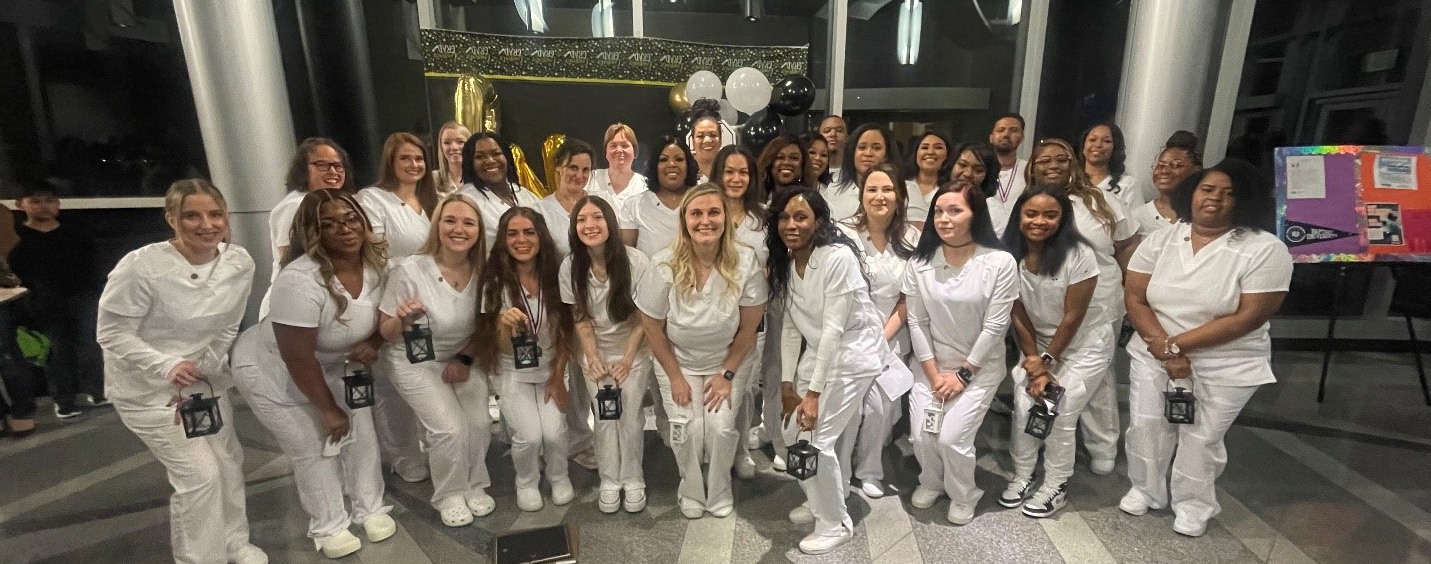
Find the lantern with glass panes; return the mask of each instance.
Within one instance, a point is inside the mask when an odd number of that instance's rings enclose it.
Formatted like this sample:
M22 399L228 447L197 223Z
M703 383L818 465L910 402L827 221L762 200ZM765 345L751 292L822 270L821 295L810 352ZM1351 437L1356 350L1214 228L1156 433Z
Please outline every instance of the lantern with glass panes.
M788 447L786 460L787 466L786 473L802 481L815 476L818 470L818 456L821 450L806 439L799 439L797 443Z
M191 394L188 399L182 401L178 408L179 414L186 438L195 438L217 434L223 428L223 420L217 396L213 396L212 385L209 392L212 397L205 398L202 393Z
M403 331L402 335L408 360L413 364L434 360L435 354L433 346L432 333L429 327L414 322L409 329Z
M1191 391L1181 387L1176 387L1172 392L1164 391L1165 401L1165 418L1169 423L1180 424L1195 424L1196 399Z
M1024 433L1039 439L1046 439L1051 432L1055 421L1058 415L1058 407L1066 389L1062 387L1052 383L1045 385L1041 399L1030 407Z
M603 388L596 393L597 410L598 420L619 420L622 414L621 388L606 384Z
M374 380L366 366L360 363L345 363L345 374L343 378L345 394L345 402L350 409L358 409L373 406L375 401L373 393Z

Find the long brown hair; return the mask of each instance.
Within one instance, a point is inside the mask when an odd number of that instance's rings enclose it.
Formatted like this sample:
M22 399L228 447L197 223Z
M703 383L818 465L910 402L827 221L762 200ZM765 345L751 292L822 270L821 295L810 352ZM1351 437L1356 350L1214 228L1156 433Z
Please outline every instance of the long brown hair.
M426 160L426 148L422 141L415 135L404 132L396 132L387 137L382 150L376 186L391 191L396 190L400 185L394 164L399 149L406 145L414 146ZM416 194L425 215L430 218L436 206L438 199L435 181L431 174L425 174L417 181Z
M573 212L570 216L568 240L571 251L571 276L577 301L573 309L574 319L587 320L593 317L587 306L589 299L589 276L592 266L591 253L585 244L579 240L577 222L580 211L589 204L597 207L604 216L608 231L608 237L602 248L609 287L606 308L612 323L621 323L629 319L636 309L632 295L633 280L627 251L619 236L620 230L616 215L611 205L599 196L588 195L577 201L572 208Z
M1034 147L1030 156L1030 166L1025 167L1025 179L1028 186L1047 184L1041 180L1037 181L1033 178L1033 165L1040 151L1053 147L1061 148L1070 156L1069 177L1062 187L1070 198L1076 197L1080 199L1094 216L1111 235L1117 220L1104 196L1104 192L1092 184L1084 171L1081 156L1075 152L1071 144L1061 138L1047 138L1039 141Z
M319 265L319 273L325 288L338 305L336 317L340 322L348 301L342 292L336 290L333 283L336 272L323 241L323 231L320 219L323 206L330 203L341 203L348 206L362 220L363 245L360 252L362 264L381 273L385 271L387 263L387 243L373 232L369 219L362 207L353 196L340 190L318 190L309 192L300 203L290 233L290 244L280 264L286 266L300 256L307 255Z
M560 257L556 254L554 242L541 215L532 209L524 207L512 207L500 217L496 238L481 274L481 285L479 289L483 306L479 310L474 338L477 343L496 344L498 337L498 319L502 312L504 295L511 296L515 292L522 292L515 261L508 249L505 235L513 218L520 216L530 220L538 234L539 246L534 260L547 318L556 322L551 327L552 342L558 356L569 358L572 351L571 343L574 332L571 309L561 300L559 289ZM497 372L499 346L483 346L478 348L476 361L478 368L490 374Z
M891 222L885 228L886 245L901 259L907 259L913 254L913 247L905 238L910 219L924 221L925 218L908 218L907 203L910 196L900 168L889 162L882 162L872 166L858 186L859 205L854 216L847 221L858 231L867 231L869 227L867 214L864 204L864 195L865 185L872 173L877 171L886 174L893 184L896 200L892 208Z

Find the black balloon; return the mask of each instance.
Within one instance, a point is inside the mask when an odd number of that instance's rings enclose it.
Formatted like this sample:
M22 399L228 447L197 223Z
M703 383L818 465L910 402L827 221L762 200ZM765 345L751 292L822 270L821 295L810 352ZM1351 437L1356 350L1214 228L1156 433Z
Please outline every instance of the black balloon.
M805 76L792 74L782 78L773 85L771 97L770 108L782 115L789 116L801 115L811 107L815 99L815 87L812 81Z
M783 133L783 121L780 115L767 108L753 114L749 120L743 125L740 136L741 143L758 155L771 140Z
M693 126L692 119L692 111L688 109L676 117L674 128L674 135L679 139L685 138L690 132Z

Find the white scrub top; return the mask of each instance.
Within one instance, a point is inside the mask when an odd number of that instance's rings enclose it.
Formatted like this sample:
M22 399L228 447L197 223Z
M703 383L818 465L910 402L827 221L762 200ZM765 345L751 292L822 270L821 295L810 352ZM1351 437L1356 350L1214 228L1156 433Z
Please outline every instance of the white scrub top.
M460 290L456 290L445 280L432 255L419 254L401 259L389 273L378 310L394 318L400 303L410 298L417 298L424 306L425 314L416 321L431 331L435 361L444 363L452 359L469 341L475 330L478 298L476 275ZM396 366L409 365L405 345L401 342L386 345L386 357Z
M527 293L524 287L521 291L530 318L534 321L540 321L537 330L537 344L540 352L537 366L519 369L515 368L515 360L512 352L502 348L497 361L497 377L508 377L519 383L536 384L545 384L552 374L552 363L555 357L553 325L559 322L555 316L550 315L545 304L545 288L537 294ZM502 300L497 312L504 312L515 306L512 292L503 290Z
M845 220L855 215L860 206L860 188L853 182L835 182L821 192L830 209L832 221L839 222Z
M1105 197L1115 197L1121 201L1125 210L1133 210L1147 202L1149 198L1144 191L1143 183L1136 178L1125 173L1119 180L1119 186L1116 193L1111 186L1112 176L1106 177L1096 186L1105 193Z
M757 260L763 268L767 263L769 254L766 238L766 223L763 218L757 218L754 214L747 212L746 216L736 228L736 239L753 250Z
M904 274L902 284L909 316L908 321L915 361L920 362L933 358L940 370L954 370L966 361L975 366L992 368L980 371L979 376L995 382L1002 378L1005 352L1003 342L1009 326L1013 304L1018 297L1016 262L1010 253L980 246L962 268L953 266L946 261L942 248L936 250L927 263L916 258L909 261Z
M879 328L882 334L885 321L893 312L902 293L906 267L909 261L900 257L895 253L892 245L887 244L882 252L876 247L867 230L846 229L846 233L861 247L863 259L868 277L870 297L880 317ZM907 328L901 328L890 343L896 356L902 357L911 351ZM906 225L904 239L911 249L917 244L920 232L912 226Z
M616 192L610 181L609 169L596 169L591 171L586 190L589 194L601 197L610 204L613 210L620 211L626 203L643 193L649 191L646 178L638 172L633 172L632 178L621 192Z
M359 191L357 199L368 216L375 234L384 238L388 242L387 255L389 259L399 259L416 253L427 240L430 230L430 223L427 215L411 208L394 193L382 188L374 186Z
M571 253L569 237L570 233L570 215L553 194L539 201L535 209L542 215L546 222L548 231L555 245L558 259L563 259Z
M1036 340L1041 347L1047 347L1064 315L1065 299L1069 287L1080 282L1097 277L1096 286L1104 285L1104 279L1100 276L1094 252L1089 246L1080 243L1068 252L1057 273L1051 276L1029 272L1025 266L1020 264L1018 270L1020 281L1018 298L1032 322ZM1103 322L1094 318L1092 312L1094 305L1090 302L1089 309L1068 347L1070 349L1080 346L1091 333L1083 329Z
M1235 229L1219 237L1194 254L1190 243L1191 225L1180 223L1154 234L1140 245L1130 261L1128 270L1151 275L1146 296L1162 327L1173 337L1236 311L1242 294L1288 291L1293 268L1292 260L1286 246L1276 236L1259 230ZM1269 322L1227 343L1188 353L1195 377L1210 385L1249 386L1275 382L1270 365Z
M671 242L678 236L679 222L679 210L666 207L654 191L647 191L630 200L618 212L619 227L624 230L636 230L638 234L636 248L649 257L653 257L670 246Z
M923 222L927 221L929 209L932 204L932 198L938 192L937 188L927 194L923 194L916 181L912 180L906 180L905 184L907 196L906 221L913 222Z
M470 183L463 186L459 193L469 196L477 203L484 231L485 247L484 255L490 252L497 239L500 218L512 206L496 195L485 189L480 190ZM512 188L517 206L538 209L539 199L526 188L513 184Z
M1078 231L1092 247L1099 270L1100 279L1087 315L1098 322L1113 323L1124 315L1122 272L1114 256L1115 241L1121 241L1136 235L1136 225L1128 216L1120 200L1109 196L1105 193L1104 199L1116 219L1111 232L1093 214L1080 196L1070 196Z
M191 265L169 241L147 245L125 255L109 274L108 282L99 301L100 321L96 332L101 342L113 343L104 347L105 395L117 402L148 407L164 407L176 391L167 374L184 359L196 362L218 394L231 385L227 375L227 352L236 335L250 293L255 266L247 251L236 245L221 245L219 255L207 264ZM185 391L210 393L207 386L199 384Z
M1028 166L1028 161L1021 159L1016 159L1015 165L1009 169L1001 169L998 174L997 188L994 193L986 195L989 212L996 234L1002 237L1016 202L1026 189L1025 172Z
M1177 218L1167 219L1157 209L1154 201L1150 201L1130 211L1130 219L1136 224L1136 234L1145 239L1158 231L1177 223Z
M640 310L651 317L666 322L666 333L682 371L689 375L711 375L719 372L740 323L739 307L761 306L768 300L768 288L762 265L756 262L753 249L737 248L739 265L733 279L741 286L731 288L719 272L712 272L702 288L688 290L675 287L671 268L668 263L673 259L671 251L666 248L651 258L651 267L637 290L636 303Z
M301 191L290 191L279 201L271 211L269 217L269 229L272 257L270 277L270 285L261 301L259 313L260 320L268 315L272 290L271 286L281 270L281 258L280 248L290 246L290 231L299 205L308 192Z
M634 310L629 318L619 323L613 321L609 313L611 283L609 272L607 280L599 280L593 275L587 274L587 302L583 307L591 317L595 335L597 348L604 356L605 360L619 359L624 355L631 333L639 326L639 318ZM650 259L639 250L623 246L627 254L630 270L630 290L634 299L637 288L647 275L650 268ZM575 306L577 299L572 270L572 259L568 256L562 263L559 271L560 289L563 302Z
M875 307L862 271L861 259L848 246L838 243L816 247L809 258L803 277L799 275L794 262L790 263L782 333L794 329L807 343L806 353L815 355L814 373L809 375L809 389L821 393L826 384L835 378L878 377L893 359L882 333L884 319ZM842 318L830 318L832 313L843 313Z

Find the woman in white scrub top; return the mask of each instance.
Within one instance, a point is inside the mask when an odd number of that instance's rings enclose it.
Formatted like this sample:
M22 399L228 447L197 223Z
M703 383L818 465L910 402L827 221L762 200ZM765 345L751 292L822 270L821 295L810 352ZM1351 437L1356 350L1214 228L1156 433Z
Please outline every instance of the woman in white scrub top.
M717 155L713 169L715 184L723 191L728 212L735 227L737 241L753 250L759 263L764 264L768 256L765 225L766 213L765 203L768 199L755 174L756 160L748 149L740 145L730 145L723 148ZM749 387L737 408L736 427L744 438L751 429L757 406L757 398L764 383L763 352L766 348L767 331L757 331L757 339L754 351L748 355L739 371L753 375L747 381ZM734 464L737 476L742 479L753 478L757 468L748 448L738 448ZM770 382L771 400L776 405L765 411L778 420L778 396L779 382ZM797 176L804 164L796 145L797 157L794 167Z
M491 484L485 460L490 438L489 392L487 379L470 369L477 345L473 339L477 306L477 283L484 258L483 229L475 201L457 193L438 203L429 239L417 254L397 260L388 278L379 308L382 337L390 344L383 350L391 369L390 378L404 401L412 408L425 432L434 489L431 501L446 526L463 526L494 511L495 502L484 490ZM417 323L430 331L432 359L412 364L402 335Z
M390 135L384 145L379 166L377 185L359 191L357 198L371 223L374 233L387 241L387 259L396 261L416 253L427 240L430 229L429 217L437 202L438 198L433 178L427 174L423 145L413 134L399 132ZM379 443L385 463L406 482L417 482L426 479L429 473L427 460L419 446L419 424L414 413L401 399L390 378L392 366L384 357L375 367L374 395L376 400L373 416Z
M489 251L499 238L497 226L502 215L509 209L516 207L536 208L540 199L529 190L519 185L506 144L495 132L485 131L470 136L463 148L463 179L465 183L461 191L478 203L485 231L484 236Z
M876 164L887 162L896 163L901 161L892 132L877 124L867 124L855 129L843 151L843 159L839 174L834 184L823 190L821 194L829 205L833 220L839 222L853 216L860 207L860 189L864 176Z
M589 194L600 196L619 212L629 201L647 190L647 177L633 170L634 160L639 147L634 130L626 124L618 122L608 127L603 138L603 149L608 168L592 170L586 189Z
M1208 522L1220 513L1215 482L1227 462L1223 435L1260 385L1276 382L1270 364L1269 322L1288 291L1293 265L1286 246L1273 234L1275 212L1272 187L1250 163L1230 158L1181 182L1171 197L1181 222L1144 240L1129 265L1127 304L1130 318L1142 339L1129 344L1128 349L1141 346L1161 363L1134 361L1130 376L1130 424L1127 443L1131 488L1119 503L1121 510L1137 516L1170 503L1175 516L1173 530L1186 536L1201 536ZM1163 391L1172 386L1189 388L1197 398L1195 424L1174 425L1163 419Z
M280 260L287 251L293 220L300 202L309 191L324 189L340 189L351 194L357 191L352 177L346 173L352 169L348 154L333 139L313 137L304 140L298 145L285 179L285 185L289 191L274 207L269 214L269 232L272 256L270 286L261 303L259 317L267 317L272 282L281 270Z
M1073 219L1073 204L1059 190L1042 187L1026 191L1015 203L1016 218L1012 219L1004 237L1005 245L1019 261L1019 301L1015 308L1015 339L1024 357L1013 373L1016 385L1010 453L1014 463L1014 476L999 499L1001 505L1011 508L1021 507L1026 516L1038 518L1050 517L1066 505L1068 481L1072 474L1076 446L1075 433L1079 416L1091 397L1090 383L1098 379L1104 360L1101 352L1112 338L1112 326L1089 317L1097 285L1103 284L1091 248L1085 243ZM1043 390L1051 383L1065 387L1051 431L1043 441L1024 433L1032 404L1043 399ZM1042 485L1034 491L1034 472L1041 442L1044 449L1044 471Z
M455 121L448 121L439 130L434 154L438 156L440 161L432 172L436 190L439 196L443 198L455 193L461 188L464 183L462 179L462 169L463 155L462 150L471 134L470 130L465 126Z
M943 135L931 131L923 134L915 145L909 161L904 167L908 177L905 184L908 195L906 216L917 229L922 229L934 192L950 182L953 164L957 154L952 152L954 148Z
M724 131L718 102L710 99L702 99L694 102L691 109L692 123L689 142L694 158L693 166L698 174L698 183L711 182L716 155L720 149L726 145L723 135Z
M648 342L657 363L656 376L670 421L670 439L682 476L677 498L683 516L695 520L708 512L717 517L728 517L734 508L730 474L742 433L735 425L736 407L740 404L754 374L740 372L756 343L756 334L768 292L753 251L738 242L723 193L715 185L706 184L689 191L679 207L680 233L671 246L651 258L652 266L638 289L636 301ZM709 470L702 469L702 462L709 460Z
M254 263L245 249L224 242L229 236L228 213L223 195L205 180L181 180L170 187L165 197L165 218L175 232L173 240L147 245L124 256L112 272L99 303L97 341L104 351L105 395L112 401L124 426L136 435L165 467L173 492L170 507L171 550L175 563L268 563L266 553L250 544L244 486L243 451L234 430L226 358L243 316L254 273ZM218 396L221 415L228 423L216 434L188 440L177 420L173 400L195 393Z
M998 172L999 163L997 154L991 146L981 140L956 146L951 155L953 162L950 175L950 187L955 191L975 189L986 198L985 213L994 225L998 224L999 218L995 217L991 205L997 200L990 200L990 195L995 194L998 189ZM923 215L917 217L911 213L911 220L920 219L922 225L928 214L927 205L923 210Z
M651 362L634 301L635 289L650 267L649 259L642 253L621 243L616 215L610 204L597 195L579 199L565 235L574 251L561 263L559 279L562 300L571 307L583 358L581 372L586 379L591 403L603 387L609 385L621 390L621 413L618 420L596 420L594 432L595 453L599 478L598 510L613 514L623 506L628 513L644 511L647 502L643 466L645 420L641 404L651 374Z
M1036 144L1031 155L1028 180L1030 190L1040 186L1052 186L1068 196L1073 206L1074 222L1080 234L1093 249L1099 268L1099 280L1088 315L1091 323L1106 323L1116 335L1123 321L1123 270L1139 240L1134 223L1129 219L1121 201L1092 186L1086 177L1071 146L1064 140L1050 137ZM1081 421L1084 443L1090 454L1090 470L1096 475L1105 475L1113 471L1121 432L1112 363L1116 341L1101 342L1104 349L1098 353L1105 368L1085 383L1091 395Z
M820 134L816 132L808 132L798 136L796 141L806 149L805 170L804 177L806 185L821 191L832 182L830 167L829 168L831 158L829 142Z
M1182 181L1202 168L1201 154L1197 151L1198 138L1188 131L1177 131L1169 138L1152 169L1153 184L1159 194L1156 198L1141 206L1130 211L1130 215L1137 226L1137 232L1140 237L1146 238L1159 231L1176 223L1177 217L1173 209L1170 197L1175 187Z
M860 211L846 223L851 237L860 249L869 285L871 298L879 315L881 335L889 343L894 355L902 361L911 352L906 323L906 310L901 291L906 265L918 241L919 231L906 221L905 193L898 186L907 186L897 168L888 163L876 164L865 177ZM840 453L842 465L861 481L861 489L868 498L885 496L882 453L901 414L901 402L914 383L908 369L884 370L865 396L856 439L845 444L854 451Z
M561 506L571 502L575 494L567 470L568 439L566 414L570 405L565 376L575 340L570 309L561 300L559 285L560 261L542 215L529 208L515 207L502 214L497 228L502 238L494 245L483 270L480 290L481 308L474 339L478 344L477 367L495 382L502 417L509 427L518 507L524 511L538 511L545 505L538 487L543 469L551 488L552 502ZM515 353L537 352L533 360L523 353L521 363Z
M1093 126L1086 130L1080 140L1079 149L1084 172L1092 185L1103 191L1106 196L1120 200L1125 210L1134 210L1148 201L1141 182L1126 173L1126 145L1120 127L1110 122L1105 122Z
M291 458L300 501L309 518L308 535L325 556L336 559L361 549L361 541L347 530L352 523L362 524L369 542L380 542L395 533L396 525L383 502L384 485L371 408L352 409L346 404L343 377L353 369L376 364L379 358L378 307L387 268L384 242L373 233L362 208L353 197L339 191L328 190L308 193L295 216L294 240L272 294L273 310L268 318L243 333L234 349L234 377L259 420L273 433L285 455Z
M987 201L977 189L958 191L946 188L937 191L929 218L904 275L903 287L908 313L915 382L910 393L911 437L922 470L910 503L918 508L931 508L942 494L951 498L946 520L957 525L969 524L983 492L974 481L976 460L975 437L996 391L1005 376L1004 341L1018 288L1015 260L1002 250L986 211ZM932 418L929 431L925 431L925 418Z
M808 501L790 514L793 521L814 522L813 531L799 542L798 549L807 554L825 554L853 538L853 525L845 501L849 488L849 469L840 459L841 444L853 441L864 398L881 372L900 367L881 331L884 319L873 304L857 245L837 228L822 197L810 187L797 187L780 192L772 202L773 218L768 239L772 255L767 267L773 297L786 302L781 341L782 358L782 411L795 421L788 429L787 442L794 442L801 432L807 432L810 444L819 449L817 474L799 483ZM802 355L801 340L807 345Z
M762 193L767 199L786 187L798 185L810 186L805 178L807 150L795 136L782 134L769 141L758 157L754 159L751 169L753 178L757 178Z

